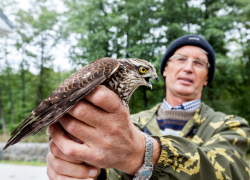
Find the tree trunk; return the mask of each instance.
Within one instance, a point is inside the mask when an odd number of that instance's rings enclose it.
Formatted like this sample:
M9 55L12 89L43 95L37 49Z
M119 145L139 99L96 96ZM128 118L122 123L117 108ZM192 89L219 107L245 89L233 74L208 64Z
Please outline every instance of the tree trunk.
M249 73L250 69L250 65L249 61L245 63L247 64L245 66L246 70L246 78L247 76L246 80L249 87L250 85L250 71Z
M7 67L7 72L8 84L8 88L10 101L11 111L13 124L16 124L15 116L14 109L14 105L12 95L11 80L11 76L9 71L9 67Z
M205 10L204 17L205 23L204 27L205 27L207 26L206 21L208 18L209 20L209 9L208 11L210 4L211 6L211 1L207 0L205 0L204 6L205 4ZM207 87L209 87L209 92L208 90L207 98L212 102L214 98L213 99L214 95L213 84L211 84ZM208 40L209 42L209 39Z
M25 79L24 74L25 76L24 68L24 64L23 66L24 61L24 59L21 64L21 74L22 88L22 109L23 115L25 111L25 106L26 108L25 103Z
M205 9L204 18L206 21L209 17L209 13L208 8L209 4L208 0L205 0L205 4L204 2L205 5Z
M41 47L42 47L41 55L41 59L40 72L39 80L38 91L37 105L39 105L42 100L42 96L43 80L43 76L44 70L43 72L44 66L43 68L44 64L44 56L43 58L44 54L44 38L42 37Z
M109 48L109 42L107 41L105 42L106 46L104 46L105 56L103 57L110 57L111 56L110 51L108 48ZM104 14L104 18L106 18L107 14L107 13L104 9L104 4L101 0L100 4L100 8ZM106 28L108 27L105 27L105 36L108 36L109 32L110 31Z
M188 0L185 1L186 14L187 12L186 17L186 22L188 27L188 31L190 34L190 28L189 15L189 11Z
M130 17L128 17L128 24L127 22L128 26L126 34L127 32L127 38L126 42L127 40L126 49L126 53L125 57L128 58L131 56L128 54L128 49L130 46L130 38L129 40L130 36L129 31L130 21Z
M11 108L10 106L12 116L12 120L13 124L16 124L15 117L14 109L14 105L12 95L11 81L11 77L10 68L7 57L7 38L5 41L5 61L7 68L6 67L8 82L8 87L10 102L10 104Z
M0 90L0 109L1 119L3 132L6 136L7 132L5 120L3 108L2 104L2 100L1 89Z

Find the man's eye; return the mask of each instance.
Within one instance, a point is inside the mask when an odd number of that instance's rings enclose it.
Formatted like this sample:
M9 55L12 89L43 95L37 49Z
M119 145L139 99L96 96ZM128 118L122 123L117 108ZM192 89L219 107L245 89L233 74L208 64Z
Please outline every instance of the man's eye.
M195 65L203 66L205 64L201 61L194 61Z
M186 61L188 59L182 58L178 58L178 61Z

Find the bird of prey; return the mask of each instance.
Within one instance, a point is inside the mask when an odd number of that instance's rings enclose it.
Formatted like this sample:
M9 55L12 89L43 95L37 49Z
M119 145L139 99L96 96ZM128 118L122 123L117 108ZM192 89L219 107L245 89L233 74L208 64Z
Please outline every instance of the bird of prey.
M104 57L96 60L74 73L63 82L42 102L34 109L31 113L14 131L4 148L5 149L8 147L17 143L31 134L35 134L42 130L51 124L55 122L72 108L75 104L99 85L104 85L116 93L120 98L123 105L128 106L129 99L137 87L141 85L149 86L152 90L152 85L149 80L150 78L158 79L155 69L152 64L144 60L134 58L124 59L117 59Z

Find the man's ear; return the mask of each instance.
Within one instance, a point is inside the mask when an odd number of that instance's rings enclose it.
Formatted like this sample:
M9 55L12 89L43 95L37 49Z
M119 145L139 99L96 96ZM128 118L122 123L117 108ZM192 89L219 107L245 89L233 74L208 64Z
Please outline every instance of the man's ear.
M163 77L165 77L166 79L167 73L167 66L165 66L163 73Z
M208 78L207 76L206 81L204 81L203 85L204 87L207 86L208 82Z

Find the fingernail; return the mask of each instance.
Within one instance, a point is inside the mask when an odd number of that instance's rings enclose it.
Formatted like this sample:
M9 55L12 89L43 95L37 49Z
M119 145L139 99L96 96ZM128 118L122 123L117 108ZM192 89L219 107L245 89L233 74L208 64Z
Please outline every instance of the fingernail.
M49 128L47 128L46 133L47 135L51 135L49 133Z
M48 129L48 134L51 135L51 134L54 130L55 129L54 124L51 124Z
M89 177L95 177L97 174L97 170L95 169L90 169L89 173Z

